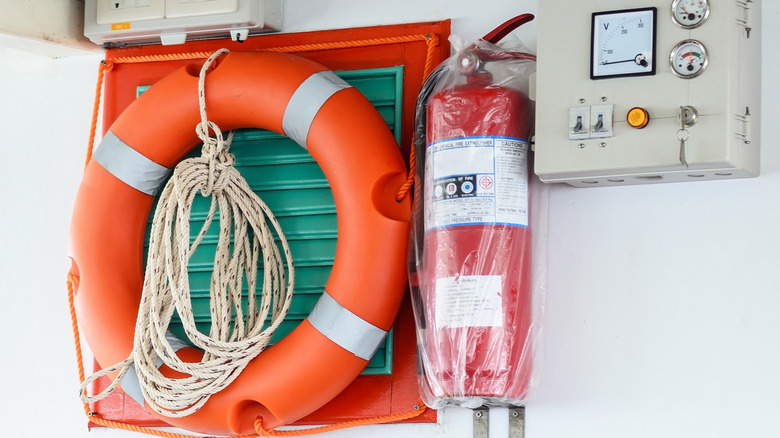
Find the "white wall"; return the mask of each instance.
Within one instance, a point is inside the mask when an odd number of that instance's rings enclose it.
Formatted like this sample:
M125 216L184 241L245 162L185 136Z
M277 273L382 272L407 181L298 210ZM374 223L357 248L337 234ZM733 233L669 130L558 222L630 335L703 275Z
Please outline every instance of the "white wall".
M56 57L79 54L83 55L85 50L95 51L95 47L83 34L84 0L37 0L33 1L13 0L4 0L0 17L0 46L12 47Z
M780 3L764 0L763 128L762 177L749 180L595 189L554 188L551 193L550 281L546 309L543 369L534 399L528 404L528 438L586 437L767 437L780 435L780 306L778 256L780 245L780 154L777 149L780 91L774 81L780 63L774 55L773 42L780 40ZM0 249L0 336L3 348L0 371L6 380L0 391L0 413L6 437L37 437L54 433L70 437L88 436L77 395L74 359L65 295L68 223L82 165L99 57L91 56L53 60L0 47ZM295 31L453 18L453 33L469 38L480 36L510 16L536 9L536 2L503 0L486 7L467 0L372 2L286 0L285 29ZM370 434L383 437L471 436L469 412L453 409L442 414L442 424L373 427ZM124 437L132 433L100 429L91 436ZM352 430L329 434L334 437L358 437L370 432ZM535 46L534 25L522 33L529 44ZM491 436L505 436L505 425L495 423Z

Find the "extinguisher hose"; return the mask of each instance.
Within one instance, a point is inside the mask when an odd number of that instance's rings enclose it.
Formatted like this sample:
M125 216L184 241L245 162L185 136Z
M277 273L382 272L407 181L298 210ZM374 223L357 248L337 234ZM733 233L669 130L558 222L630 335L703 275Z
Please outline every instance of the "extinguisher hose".
M413 305L419 309L423 309L422 295L419 287L417 262L423 260L422 255L425 229L423 211L425 185L424 180L424 175L427 141L427 108L428 102L441 78L449 69L446 62L437 66L425 80L417 97L413 130L413 146L416 159L413 210L413 224L409 248L412 253L409 258L410 288ZM423 352L417 355L417 376L425 376L423 358ZM417 316L417 323L418 329L426 329L427 322L423 312L415 312ZM421 348L419 342L417 348Z
M423 214L424 192L425 187L424 178L425 161L427 142L427 110L428 102L441 78L449 69L448 63L442 63L427 77L422 86L417 98L414 123L413 144L416 160L416 182L414 186L413 220L417 225L413 239L416 245L412 245L412 250L416 252L410 260L422 260L423 242L425 228Z

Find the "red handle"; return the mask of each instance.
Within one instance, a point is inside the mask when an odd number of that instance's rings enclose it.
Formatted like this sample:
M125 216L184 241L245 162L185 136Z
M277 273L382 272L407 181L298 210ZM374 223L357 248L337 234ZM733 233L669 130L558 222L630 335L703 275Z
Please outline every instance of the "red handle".
M536 17L532 14L526 13L527 14L522 14L508 20L497 27L492 31L485 35L482 39L491 43L496 44L507 35L520 26L531 21Z

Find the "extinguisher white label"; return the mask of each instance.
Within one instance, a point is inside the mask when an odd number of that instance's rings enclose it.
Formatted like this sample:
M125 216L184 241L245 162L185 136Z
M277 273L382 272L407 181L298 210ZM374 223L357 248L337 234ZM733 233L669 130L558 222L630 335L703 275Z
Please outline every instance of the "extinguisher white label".
M437 278L435 288L435 309L436 327L441 328L448 327L453 328L476 327L498 327L503 325L503 311L501 295L502 285L502 279L500 275L476 275L452 277Z
M440 141L429 145L426 150L425 230L458 225L493 224L528 227L528 193L527 142L521 139L504 137L468 137Z

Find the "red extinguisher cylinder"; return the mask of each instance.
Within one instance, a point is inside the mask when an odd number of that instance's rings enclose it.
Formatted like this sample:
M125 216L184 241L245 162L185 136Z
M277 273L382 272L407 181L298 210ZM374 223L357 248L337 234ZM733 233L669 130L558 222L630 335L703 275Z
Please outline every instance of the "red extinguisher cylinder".
M526 396L531 372L530 334L531 330L531 237L528 221L529 188L527 158L532 119L530 105L525 95L516 89L493 84L489 74L472 75L467 83L434 93L428 102L427 112L426 185L426 208L421 287L427 325L424 343L429 377L427 381L433 395L440 398L476 397L505 400L520 400ZM490 220L488 205L493 202L494 220Z

